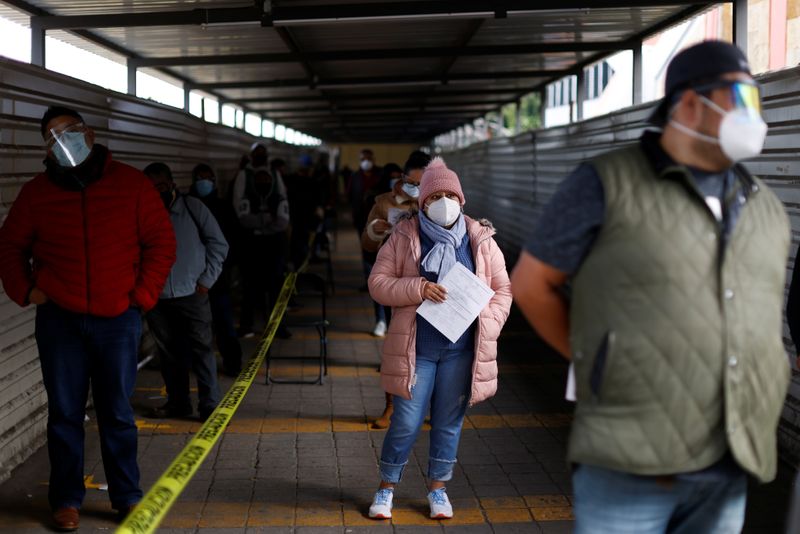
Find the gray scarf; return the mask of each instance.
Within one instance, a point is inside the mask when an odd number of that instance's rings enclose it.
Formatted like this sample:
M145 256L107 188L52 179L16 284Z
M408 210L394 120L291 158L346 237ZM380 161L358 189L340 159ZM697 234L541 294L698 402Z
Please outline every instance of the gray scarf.
M426 236L433 240L435 244L422 261L422 268L427 272L438 274L437 282L441 280L456 263L456 248L460 246L466 232L466 225L463 213L461 213L453 226L449 230L431 221L424 212L420 210L419 215L420 229Z

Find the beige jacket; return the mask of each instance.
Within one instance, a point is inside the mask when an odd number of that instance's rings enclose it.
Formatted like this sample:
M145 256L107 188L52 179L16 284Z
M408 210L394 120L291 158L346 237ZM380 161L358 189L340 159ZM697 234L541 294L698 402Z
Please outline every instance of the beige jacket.
M375 198L375 203L368 215L367 220L367 224L361 236L361 244L363 249L368 252L377 252L383 242L385 241L389 234L382 236L373 236L371 230L370 224L376 220L383 220L388 221L389 209L394 208L405 210L410 213L415 213L418 209L418 204L416 199L412 199L402 202L397 201L398 195L393 191L381 194ZM374 237L378 237L377 241Z

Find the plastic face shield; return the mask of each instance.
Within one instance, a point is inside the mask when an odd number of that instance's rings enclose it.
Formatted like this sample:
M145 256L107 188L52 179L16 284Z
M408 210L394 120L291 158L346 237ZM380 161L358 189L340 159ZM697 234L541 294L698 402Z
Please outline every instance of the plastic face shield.
M90 147L86 143L85 136L87 129L84 123L80 122L61 128L53 128L49 130L49 135L46 140L47 149L52 151L54 155L61 165L70 167L74 167L85 161L90 151Z
M722 81L697 87L693 89L698 93L707 94L716 89L728 89L732 107L731 109L743 110L750 114L760 116L762 108L759 85L753 81L747 82L746 81Z

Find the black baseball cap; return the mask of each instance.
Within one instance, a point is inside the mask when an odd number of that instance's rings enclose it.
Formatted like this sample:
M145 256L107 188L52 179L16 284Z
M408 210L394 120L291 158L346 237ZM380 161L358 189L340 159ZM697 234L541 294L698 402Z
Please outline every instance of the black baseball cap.
M692 46L678 53L672 60L667 69L665 85L665 95L649 119L650 123L661 127L666 122L668 113L677 96L685 89L715 81L725 74L739 72L750 74L750 68L746 57L740 49L731 43L717 40L708 40Z

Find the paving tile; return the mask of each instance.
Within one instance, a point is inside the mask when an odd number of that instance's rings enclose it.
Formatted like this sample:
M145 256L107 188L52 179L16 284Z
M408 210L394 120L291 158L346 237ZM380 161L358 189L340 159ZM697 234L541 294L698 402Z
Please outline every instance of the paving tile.
M543 534L542 528L539 524L532 522L514 523L503 523L493 524L492 527L495 534ZM571 530L567 531L571 533Z
M498 508L494 509L489 509L485 510L485 513L489 522L493 524L504 523L518 523L532 520L531 519L531 514L527 508Z

